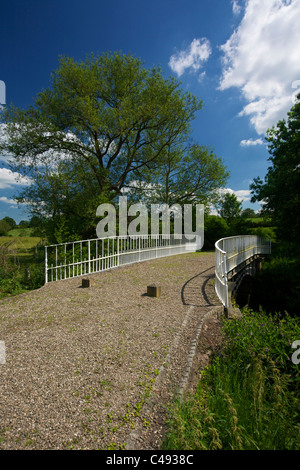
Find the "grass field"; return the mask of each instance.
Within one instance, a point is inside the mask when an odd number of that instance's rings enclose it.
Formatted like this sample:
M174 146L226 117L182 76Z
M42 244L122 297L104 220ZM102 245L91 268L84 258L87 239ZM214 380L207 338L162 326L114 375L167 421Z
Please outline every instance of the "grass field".
M33 236L33 234L35 230L34 228L16 228L9 231L8 234L9 237L28 237Z
M0 236L0 247L4 247L8 249L11 256L26 257L30 257L32 254L32 249L40 243L41 239L40 237L35 237L25 236L21 237L13 236Z
M9 231L6 236L0 236L0 247L4 245L13 254L20 256L28 256L29 252L36 246L40 243L42 239L40 237L34 236L34 228L17 228Z

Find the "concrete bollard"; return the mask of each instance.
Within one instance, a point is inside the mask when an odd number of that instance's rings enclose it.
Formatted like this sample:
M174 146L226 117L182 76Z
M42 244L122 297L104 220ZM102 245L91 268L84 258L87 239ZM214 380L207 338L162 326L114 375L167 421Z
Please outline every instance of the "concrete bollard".
M161 294L161 289L160 285L159 287L153 284L154 285L151 285L147 286L147 295L151 297L159 297Z
M82 281L82 287L85 288L92 287L90 286L94 285L94 281L88 278L83 278Z

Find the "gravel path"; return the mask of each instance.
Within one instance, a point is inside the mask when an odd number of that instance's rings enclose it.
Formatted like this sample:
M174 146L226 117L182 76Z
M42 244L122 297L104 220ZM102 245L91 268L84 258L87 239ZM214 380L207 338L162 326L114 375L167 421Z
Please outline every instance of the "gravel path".
M177 390L184 391L197 339L205 315L221 311L213 288L215 253L191 253L131 265L93 275L94 285L89 288L81 288L81 278L51 283L27 294L0 301L0 339L6 343L6 364L0 364L0 449L156 449L162 439L165 406ZM162 288L159 299L146 296L147 286L154 283Z

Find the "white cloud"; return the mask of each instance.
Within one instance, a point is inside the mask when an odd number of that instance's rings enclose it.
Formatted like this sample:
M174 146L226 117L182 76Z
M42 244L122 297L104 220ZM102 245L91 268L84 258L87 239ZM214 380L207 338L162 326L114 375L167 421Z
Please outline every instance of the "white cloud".
M18 204L16 200L7 198L8 197L0 197L0 202L2 202L8 204L13 204L14 206Z
M249 190L236 190L238 191L233 191L235 195L236 195L238 200L243 202L244 201L250 201L251 197L251 191Z
M12 188L12 185L27 185L31 183L31 181L27 178L22 176L18 173L12 171L6 168L0 168L0 189L3 189Z
M239 0L231 0L232 6L232 8L234 15L239 15L242 9L241 5L239 4Z
M241 146L245 147L252 146L263 145L264 143L262 139L261 138L254 140L255 139L242 140L240 143Z
M225 193L234 194L235 194L238 200L238 201L242 202L247 201L245 202L249 202L251 198L251 191L249 190L233 190L230 188L220 188L219 193L220 195L224 195Z
M208 59L211 54L211 48L209 40L206 38L201 38L199 39L194 39L187 49L181 51L171 56L169 63L169 65L173 71L180 77L187 69L191 69L195 72L199 70Z
M232 190L234 189L228 188L219 188L218 192L221 197L225 195L227 193L231 194L235 194L239 202L245 203L246 204L242 206L242 208L249 207L253 208L257 213L260 209L256 209L256 207L251 203L251 199L252 195L250 189ZM218 211L215 207L211 206L210 209L210 214L214 215L218 215ZM260 201L259 204L263 204Z
M299 26L300 14L300 0L246 0L244 15L238 27L226 43L220 47L224 54L223 61L223 74L220 81L220 89L224 90L233 87L239 88L247 103L241 111L239 116L249 116L251 122L258 134L264 134L266 130L274 125L281 119L285 117L286 113L294 103L295 90L291 87L300 79L299 65L300 61L300 30Z

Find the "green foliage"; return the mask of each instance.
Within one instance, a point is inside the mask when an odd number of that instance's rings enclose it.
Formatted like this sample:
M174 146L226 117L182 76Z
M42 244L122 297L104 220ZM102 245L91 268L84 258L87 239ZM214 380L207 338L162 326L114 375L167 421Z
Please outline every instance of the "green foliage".
M276 233L274 228L270 227L264 227L260 226L260 227L249 228L249 233L268 239L272 242L275 242L276 240Z
M20 229L21 228L28 228L30 226L30 222L27 220L21 220L18 225Z
M56 226L54 228L54 239L56 243L61 244L59 243L63 243L66 241L70 241L79 240L80 238L76 233L72 232L72 227L67 223L66 219L62 218L61 217L61 222Z
M0 277L0 299L1 297L5 297L8 295L17 295L24 291L23 290L21 283L21 279L20 275L17 274L19 273L15 273L10 277L3 278L1 279ZM1 272L0 275L1 277Z
M219 239L231 236L242 235L256 235L264 237L271 240L273 243L276 239L276 236L274 228L266 226L269 223L262 218L257 224L250 219L243 216L229 220L215 215L205 214L204 223L204 249L214 249L215 243Z
M23 274L21 283L23 288L27 290L30 290L37 289L44 285L45 281L45 271L44 262L40 262L42 263L38 263L34 264L32 263L25 267Z
M43 223L43 219L40 217L36 216L32 216L29 222L29 226L32 228L39 228L42 223Z
M229 228L227 222L222 218L218 216L205 214L204 223L204 245L203 249L214 249L216 241L229 235Z
M256 214L254 210L251 208L247 208L242 211L242 215L243 217L252 218L256 218Z
M214 200L216 191L226 183L229 174L227 171L221 158L217 157L209 147L201 146L193 142L189 142L184 144L178 145L170 144L161 152L160 157L141 171L136 173L137 181L134 181L134 195L140 199L145 199L150 204L160 204L164 203L169 205L178 204L199 203L206 204L210 203Z
M285 256L273 256L268 260L264 261L261 272L257 274L256 279L251 306L256 309L261 305L262 307L270 312L282 312L287 311L291 315L299 315L300 309L300 258L292 258Z
M11 230L10 230L7 235L11 237L29 237L33 236L34 231L33 228L15 228Z
M291 342L300 337L300 319L287 316L270 316L262 312L256 313L248 309L244 309L242 319L225 320L224 325L225 341L220 353L214 357L210 364L202 373L202 377L194 394L181 400L176 399L170 409L169 416L168 430L163 448L167 450L218 450L290 450L300 448L299 431L299 368L291 362L292 353Z
M40 242L40 238L29 237L23 238L23 242L20 242L19 238L7 237L0 237L0 298L12 295L16 295L28 290L36 289L42 286L45 282L44 259L44 248ZM3 238L5 240L2 244Z
M9 251L5 246L0 246L0 298L9 294L14 295L19 293L22 291L21 282L21 278L20 267L12 262L8 255Z
M11 228L13 228L17 225L14 219L10 217L7 216L2 219L2 220L6 222Z
M294 341L300 339L300 317L293 317L286 313L267 314L263 310L256 312L249 308L244 308L242 318L237 320L224 322L224 330L228 339L225 354L230 357L231 364L236 367L240 365L249 363L253 357L269 357L273 359L282 372L289 372L294 380L300 380L299 367L291 362L292 349L291 346Z
M9 269L4 270L0 265L0 298L12 295L17 295L25 291L30 290L37 289L44 285L45 277L44 262L40 263L32 263L24 265L18 265L10 261L9 264Z
M242 202L240 202L235 194L227 193L225 193L220 199L216 205L219 215L226 220L229 224L231 223L238 218L240 218L242 213Z
M8 231L12 228L11 227L5 220L1 220L0 223L0 236L6 235Z
M23 176L29 176L34 183L26 186L17 198L19 202L30 201L32 214L46 219L45 228L52 242L63 219L71 235L80 234L80 238L95 237L95 216L98 205L104 202L114 201L124 188L150 168L164 165L164 151L171 146L180 145L188 139L192 121L202 106L202 101L181 89L180 84L175 78L164 79L160 68L145 69L140 60L129 55L115 53L96 56L92 54L81 62L76 62L71 58L61 57L58 69L53 72L51 87L39 93L32 106L25 110L12 106L6 108L3 114L6 127L6 136L0 143L0 151L12 155L10 168ZM206 154L202 148L202 162ZM217 163L213 155L212 160Z

